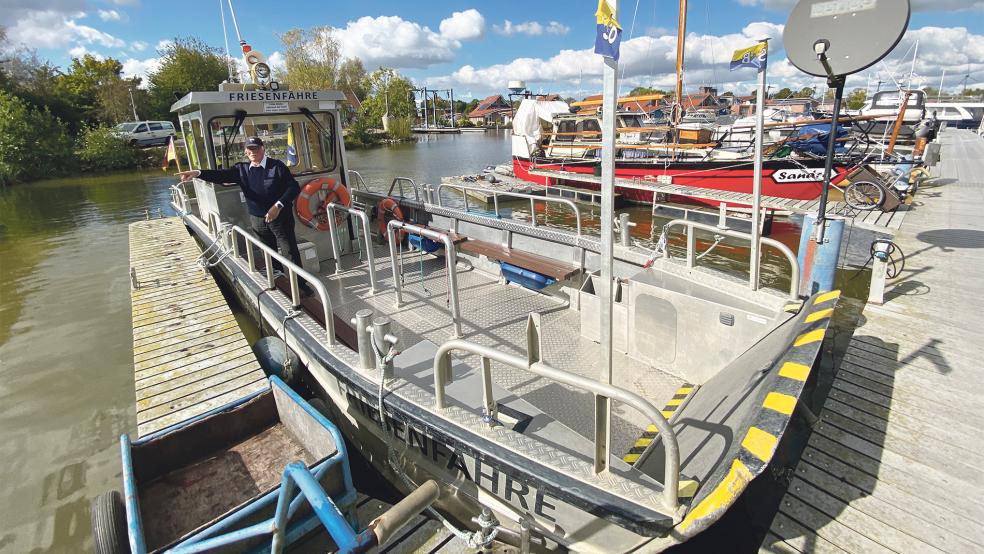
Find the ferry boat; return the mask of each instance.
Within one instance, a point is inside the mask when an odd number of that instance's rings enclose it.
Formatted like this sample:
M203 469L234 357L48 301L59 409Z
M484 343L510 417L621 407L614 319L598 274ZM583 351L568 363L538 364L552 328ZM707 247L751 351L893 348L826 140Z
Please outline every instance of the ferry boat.
M523 551L658 552L693 538L719 520L769 465L809 384L839 292L798 293L799 267L794 253L777 241L759 237L759 248L775 248L788 262L788 271L771 277L791 284L777 290L699 265L697 249L713 233L750 243L753 235L692 221L672 220L664 230L674 247L655 253L630 246L614 246L611 353L602 348L601 239L584 234L579 206L561 198L516 197L537 206L532 220L522 221L447 206L445 189L397 176L388 189L370 188L348 164L340 126L341 92L266 90L250 85L226 85L219 91L190 92L174 104L192 168L226 168L239 158L245 136L263 135L270 157L284 157L289 146L298 158L290 168L305 192L300 206L318 217L298 226L304 266L291 263L250 233L240 189L197 180L172 186L172 206L205 248L204 262L265 332L282 338L306 367L306 383L324 402L344 436L391 482L406 492L431 479L441 486L436 513L476 548L511 545ZM575 228L555 228L535 215L545 210L571 210ZM302 282L316 292L303 297Z

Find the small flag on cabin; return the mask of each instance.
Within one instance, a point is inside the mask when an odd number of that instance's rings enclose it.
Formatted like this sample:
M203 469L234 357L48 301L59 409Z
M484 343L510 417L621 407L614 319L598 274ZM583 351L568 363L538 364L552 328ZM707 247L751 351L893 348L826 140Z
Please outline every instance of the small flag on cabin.
M599 0L598 7L596 13L597 32L594 52L601 55L618 61L622 30L607 0Z
M286 165L291 167L298 165L298 157L293 134L292 125L288 128L286 156L287 160Z
M168 141L168 145L165 156L162 169L165 171L167 171L171 161L174 160L177 164L178 158L176 153L176 149L173 135Z
M767 62L768 45L765 41L760 43L748 48L736 50L733 55L730 65L730 70L733 70L744 67L751 67L760 70L765 69Z

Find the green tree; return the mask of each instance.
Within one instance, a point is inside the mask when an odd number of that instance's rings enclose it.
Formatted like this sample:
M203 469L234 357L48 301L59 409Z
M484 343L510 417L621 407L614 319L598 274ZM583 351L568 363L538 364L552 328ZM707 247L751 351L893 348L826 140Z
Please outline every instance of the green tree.
M648 95L661 94L665 95L669 94L668 92L658 89L650 87L643 87L639 86L634 88L629 92L628 96L641 96Z
M411 98L411 92L414 88L412 83L393 69L381 67L365 78L364 85L367 95L362 104L362 112L359 119L368 118L366 124L372 127L382 127L382 117L387 111L387 104L390 117L399 118L407 118L416 116L416 110Z
M220 83L228 78L228 71L225 58L217 50L197 38L177 38L167 46L158 52L161 58L159 69L148 76L149 92L149 118L171 120L177 119L170 113L170 107L176 100L176 94L183 95L191 91L214 91Z
M813 97L816 91L811 87L803 87L793 95L796 97L799 98L809 98Z
M350 92L361 100L365 98L368 92L365 88L367 73L361 61L357 58L346 58L340 65L338 69L336 87L344 91Z
M788 87L784 87L775 93L769 96L769 98L778 99L784 99L789 98L793 95L793 91Z
M76 108L80 110L83 121L90 126L97 126L101 124L113 124L133 119L129 90L136 90L141 82L140 78L122 79L122 63L112 58L100 60L87 53L83 58L73 58L68 72L58 78L58 86L68 96L74 99ZM135 93L134 99L144 101L145 97L142 93Z
M24 100L0 89L0 184L37 179L41 177L54 176L66 173L73 168L72 143L67 134L64 125L47 110L33 107Z
M862 88L856 88L849 93L845 100L848 109L855 110L860 109L865 103L867 96L867 91Z
M284 51L286 73L280 77L295 90L331 90L336 89L343 60L341 56L339 44L334 35L334 30L328 26L317 26L310 29L293 28L280 35Z

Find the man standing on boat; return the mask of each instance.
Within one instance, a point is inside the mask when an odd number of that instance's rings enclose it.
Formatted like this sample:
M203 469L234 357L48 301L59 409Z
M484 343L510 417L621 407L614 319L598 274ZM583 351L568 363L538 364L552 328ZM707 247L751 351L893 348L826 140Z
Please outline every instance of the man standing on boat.
M249 161L236 163L231 169L211 170L193 170L176 173L184 182L196 177L215 183L235 183L239 185L246 199L252 229L266 245L277 249L280 254L301 266L301 260L297 245L292 203L300 193L299 185L283 162L266 156L263 140L252 135L245 140L245 155Z

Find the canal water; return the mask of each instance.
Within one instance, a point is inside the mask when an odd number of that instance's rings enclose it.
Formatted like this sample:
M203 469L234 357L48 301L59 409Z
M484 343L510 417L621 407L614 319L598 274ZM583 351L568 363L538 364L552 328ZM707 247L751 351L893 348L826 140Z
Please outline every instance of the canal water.
M175 178L158 171L61 179L0 188L0 461L0 552L74 552L90 548L89 499L120 484L119 435L135 429L128 271L128 223L144 218L146 209L170 214L168 188ZM477 172L488 165L509 160L509 142L505 132L420 137L419 142L349 152L349 167L360 171L369 183L387 183L395 176L409 176L420 182L438 183L442 176ZM664 222L651 220L648 208L631 208L635 240L652 245ZM747 251L723 242L705 261L736 271L747 265ZM787 285L777 277L782 260L768 253L763 265L763 276L779 289ZM570 215L552 212L544 215L554 224L571 225ZM589 233L598 227L597 209L585 208ZM528 217L522 206L515 207L517 217Z

